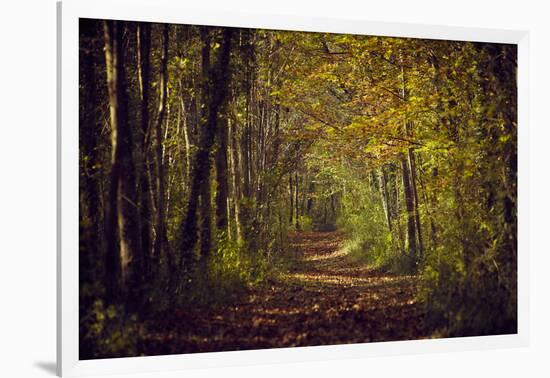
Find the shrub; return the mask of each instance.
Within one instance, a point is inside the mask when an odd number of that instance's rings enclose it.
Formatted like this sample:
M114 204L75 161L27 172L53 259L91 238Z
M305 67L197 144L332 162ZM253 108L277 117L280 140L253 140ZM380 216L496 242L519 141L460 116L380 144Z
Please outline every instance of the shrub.
M119 305L112 305L106 306L101 299L97 299L87 313L80 317L80 336L81 340L80 359L134 356L137 352L137 346L139 338L143 335L144 331L143 326L139 323L136 314L126 314L123 307Z

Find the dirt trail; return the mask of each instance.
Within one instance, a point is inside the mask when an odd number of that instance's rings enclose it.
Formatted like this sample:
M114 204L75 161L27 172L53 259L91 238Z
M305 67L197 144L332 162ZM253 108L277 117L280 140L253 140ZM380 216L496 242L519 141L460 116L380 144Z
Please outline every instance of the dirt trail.
M177 314L177 324L181 325L150 340L143 347L149 355L154 349L156 354L185 353L230 350L354 343L425 338L429 336L424 326L424 315L421 307L415 298L419 283L417 278L410 276L398 276L378 272L367 266L351 261L342 248L342 234L337 232L305 232L291 234L291 242L299 255L300 264L271 285L253 290L241 303L198 313L182 311Z

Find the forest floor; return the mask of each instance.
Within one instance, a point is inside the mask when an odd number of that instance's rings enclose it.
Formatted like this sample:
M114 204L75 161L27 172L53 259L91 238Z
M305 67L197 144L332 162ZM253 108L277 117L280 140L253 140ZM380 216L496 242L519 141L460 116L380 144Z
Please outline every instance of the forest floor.
M338 232L303 232L290 234L291 242L297 254L297 262L293 268L269 284L251 289L238 303L211 308L182 309L175 312L167 322L168 326L161 331L149 333L140 348L146 355L159 354L203 352L337 344L429 338L430 333L425 325L425 312L416 297L421 284L418 277L398 275L381 272L363 263L351 261L343 246L343 235Z

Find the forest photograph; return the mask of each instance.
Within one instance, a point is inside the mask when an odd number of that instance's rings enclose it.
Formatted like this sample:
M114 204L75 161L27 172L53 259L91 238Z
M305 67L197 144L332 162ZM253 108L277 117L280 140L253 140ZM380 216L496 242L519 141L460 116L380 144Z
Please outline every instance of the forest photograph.
M517 333L517 45L509 44L91 19L79 19L79 360L511 334Z

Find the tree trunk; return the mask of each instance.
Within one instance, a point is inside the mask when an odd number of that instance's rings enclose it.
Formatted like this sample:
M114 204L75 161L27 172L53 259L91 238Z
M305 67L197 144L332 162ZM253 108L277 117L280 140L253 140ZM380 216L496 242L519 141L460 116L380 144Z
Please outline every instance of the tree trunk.
M180 103L182 115L183 125L183 132L185 147L185 164L186 162L185 171L185 175L184 184L186 188L189 184L190 179L191 159L191 152L188 125L187 118L188 120L183 93L180 93Z
M399 245L400 250L404 253L406 250L405 241L405 237L403 233L403 227L400 214L402 206L401 204L402 202L400 194L400 188L399 183L403 181L399 179L399 166L391 164L393 173L394 189L393 188L394 194L393 198L394 200L394 219L396 219L397 233Z
M405 201L407 220L407 241L406 246L408 255L414 259L417 257L416 232L416 227L414 209L414 201L411 184L409 168L406 157L403 154L400 160L401 164L403 189Z
M289 222L292 226L293 223L294 205L294 190L292 174L290 174L289 177L289 190L290 208Z
M314 204L314 200L312 195L314 194L315 189L315 185L313 181L314 180L311 180L309 185L308 192L308 196L307 203L306 207L307 215L311 217Z
M128 289L131 276L130 264L133 258L141 255L139 238L138 217L135 182L135 169L132 154L133 147L131 133L128 121L128 109L125 76L124 57L124 48L122 47L123 23L115 21L104 21L105 53L107 71L107 84L109 95L112 152L111 163L111 179L108 233L108 261L109 289L116 295L120 288L124 293ZM117 254L116 231L117 225L119 234L118 258L114 261Z
M201 183L199 189L199 221L199 249L200 257L207 257L211 249L211 240L212 236L211 231L212 222L211 217L211 183L210 176L211 170L210 155L210 148L205 159L199 159L199 153L197 156L196 165L205 164L205 178ZM209 103L212 95L209 82L210 78L211 60L211 33L208 28L202 27L200 31L201 39L203 44L201 64L202 78L202 102L201 121L207 119L209 115ZM201 139L206 131L202 129L198 132L202 132Z
M295 176L295 199L296 215L295 219L296 229L297 230L299 231L301 227L300 222L300 213L299 208L300 210L299 201L299 181L298 174L296 171Z
M253 70L255 57L254 44L252 40L253 31L247 29L241 31L241 52L244 65L244 88L243 88L245 99L245 119L244 130L241 142L241 148L243 171L243 196L245 200L241 209L241 223L243 226L242 231L245 239L248 239L251 230L252 210L253 203L252 198L254 185L253 166L254 162L253 157L253 112L252 99L253 77Z
M163 255L164 243L166 238L165 223L165 179L163 159L163 138L162 126L166 112L168 72L167 68L169 39L169 24L164 24L162 38L162 52L160 66L159 103L158 115L155 126L156 142L157 182L156 181L157 191L157 208L156 227L157 227L153 252L159 262Z
M392 225L391 214L389 206L389 200L386 175L383 165L378 172L378 180L381 199L384 212L389 232L392 233Z
M416 227L418 246L418 257L422 259L424 250L419 211L419 202L416 181L417 183L416 172L416 161L414 152L412 148L408 148L408 162L409 168L411 175L410 177L411 181L411 188L414 201L414 212ZM409 136L410 138L410 130L411 126L407 126ZM409 125L411 124L409 121Z
M237 240L241 240L240 210L241 188L240 161L239 157L237 127L231 127L231 123L229 123L229 133L231 136L231 145L230 152L232 187L233 207L235 227L235 231Z
M186 217L181 232L183 233L182 248L183 255L189 257L192 253L198 237L197 231L197 209L199 196L205 192L204 187L209 185L211 164L210 154L215 138L218 121L218 113L226 98L230 76L229 68L232 28L226 28L223 32L223 37L216 65L211 73L211 85L206 84L205 88L208 92L206 108L208 109L204 124L202 127L198 151L196 157L196 164L194 165L192 182ZM206 31L202 32L204 42L203 53L203 59L209 58L210 48L210 42ZM201 243L209 239L210 225L203 222L203 227L201 231ZM203 203L210 202L202 199Z
M142 266L140 270L147 276L149 275L151 250L151 209L149 179L149 159L148 155L149 151L148 137L149 133L149 118L150 80L150 49L151 27L149 23L139 23L137 30L138 56L138 75L140 91L140 99L141 121L140 147L141 157L139 173L140 219L141 237L141 241L143 256Z
M225 113L220 120L218 130L218 147L216 153L216 173L217 177L216 206L216 223L218 232L228 233L228 208L227 204L228 200L228 178L227 174L228 166L227 152L228 148L228 119Z
M415 169L414 160L414 153L410 146L407 150L407 156L403 155L401 159L407 216L407 235L409 254L415 264L422 251L422 239L420 231L420 225L418 211L418 197L416 191ZM404 102L408 102L409 94L407 88L404 65L401 58L401 62L402 98ZM412 123L407 120L404 123L404 136L411 138L411 133Z
M437 241L437 228L434 217L433 212L436 207L436 201L430 195L427 190L421 173L418 177L421 191L423 195L424 202L427 204L426 209L430 224L430 237L431 247L435 248ZM422 162L419 162L419 165L422 166ZM417 158L420 160L420 157Z

